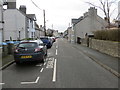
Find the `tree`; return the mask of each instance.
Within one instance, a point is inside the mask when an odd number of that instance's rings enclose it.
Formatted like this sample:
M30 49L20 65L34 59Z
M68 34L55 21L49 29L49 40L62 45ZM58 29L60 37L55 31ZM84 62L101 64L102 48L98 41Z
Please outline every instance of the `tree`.
M108 23L108 27L110 27L110 20L111 16L115 10L116 8L115 9L111 11L111 9L113 5L114 4L119 0L98 0L100 4L99 6L96 5L90 2L85 2L87 3L97 8L98 8L103 11L104 15L105 15L105 19L106 19Z

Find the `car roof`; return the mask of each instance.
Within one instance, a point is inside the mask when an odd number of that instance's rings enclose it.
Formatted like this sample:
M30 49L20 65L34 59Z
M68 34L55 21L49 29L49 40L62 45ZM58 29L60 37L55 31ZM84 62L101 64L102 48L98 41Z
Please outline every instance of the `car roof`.
M43 43L40 39L38 40L26 40L19 42L22 43L26 43L24 42L28 43L26 42L32 42Z

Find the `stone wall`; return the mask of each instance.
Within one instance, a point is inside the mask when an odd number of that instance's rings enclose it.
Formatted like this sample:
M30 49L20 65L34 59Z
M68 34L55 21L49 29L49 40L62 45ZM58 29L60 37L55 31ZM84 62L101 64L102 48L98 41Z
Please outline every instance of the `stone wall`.
M101 40L93 39L89 39L89 47L97 50L103 53L105 53L112 56L116 57L120 57L119 52L120 54L120 47L119 49L120 45L120 42L109 41Z

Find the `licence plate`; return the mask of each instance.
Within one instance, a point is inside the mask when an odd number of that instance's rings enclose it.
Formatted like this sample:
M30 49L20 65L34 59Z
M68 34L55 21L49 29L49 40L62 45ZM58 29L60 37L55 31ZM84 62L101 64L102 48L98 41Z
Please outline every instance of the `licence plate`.
M26 58L32 58L32 56L21 56L21 58L25 59Z

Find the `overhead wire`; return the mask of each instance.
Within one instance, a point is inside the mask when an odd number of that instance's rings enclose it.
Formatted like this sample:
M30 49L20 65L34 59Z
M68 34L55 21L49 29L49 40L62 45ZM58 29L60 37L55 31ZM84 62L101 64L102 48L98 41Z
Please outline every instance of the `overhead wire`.
M44 10L40 8L35 2L31 0L31 1L35 6L41 10Z

